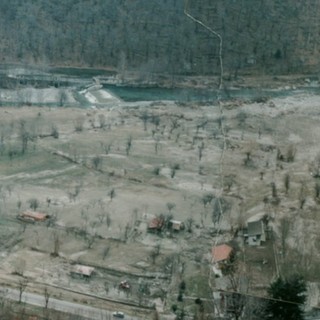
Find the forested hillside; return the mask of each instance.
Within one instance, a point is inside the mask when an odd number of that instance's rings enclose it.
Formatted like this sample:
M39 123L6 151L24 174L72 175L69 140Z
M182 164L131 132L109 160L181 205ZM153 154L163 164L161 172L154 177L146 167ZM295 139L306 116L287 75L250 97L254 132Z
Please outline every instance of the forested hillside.
M0 58L3 63L12 62L22 62L49 65L64 65L102 67L120 70L128 69L142 72L156 72L174 74L210 74L218 71L218 42L216 38L184 15L184 0L55 0L11 0L0 2ZM189 0L189 11L193 15L221 34L223 38L223 54L225 67L228 74L235 76L240 72L280 73L317 71L320 45L320 1L314 0Z

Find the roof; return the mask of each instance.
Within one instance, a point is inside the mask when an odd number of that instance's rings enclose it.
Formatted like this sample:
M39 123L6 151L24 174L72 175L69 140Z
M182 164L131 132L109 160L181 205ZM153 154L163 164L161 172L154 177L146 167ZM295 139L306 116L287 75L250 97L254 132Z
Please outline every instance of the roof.
M87 276L91 276L92 272L93 274L94 269L95 268L87 266L81 265L74 265L72 272L75 273Z
M172 225L172 229L173 229L178 231L183 228L183 223L181 221L175 220L170 220L170 222Z
M248 222L247 232L248 236L250 236L261 235L263 232L263 222L261 221L254 221L252 222Z
M33 211L26 211L22 213L21 216L25 218L29 218L37 221L42 221L46 220L49 216L47 214Z
M224 244L220 245L219 245L212 248L212 258L214 262L218 262L226 260L230 257L230 255L233 250L233 248L228 245Z
M150 229L161 229L163 227L164 223L164 220L165 219L156 217L154 218L149 222L148 227Z

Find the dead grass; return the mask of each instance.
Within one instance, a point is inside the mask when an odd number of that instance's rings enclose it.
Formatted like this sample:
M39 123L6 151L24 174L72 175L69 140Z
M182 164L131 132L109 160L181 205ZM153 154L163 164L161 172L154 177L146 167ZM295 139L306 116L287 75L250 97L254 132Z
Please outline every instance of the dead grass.
M209 294L204 271L200 266L203 262L199 255L189 253L201 247L209 251L213 241L225 242L232 240L231 223L235 229L253 215L264 210L270 217L271 223L277 233L280 216L292 216L291 206L298 207L298 198L301 181L305 182L308 188L306 205L294 219L296 224L288 238L288 245L294 247L296 232L301 233L305 227L304 244L311 243L315 236L314 230L318 227L318 203L311 200L314 180L309 174L308 165L315 155L320 133L317 119L309 117L317 110L314 97L305 97L291 98L274 100L275 107L270 108L267 103L247 104L225 111L226 123L229 127L228 138L231 147L226 150L223 170L225 175L233 179L232 184L223 191L223 196L232 207L229 212L224 214L220 225L225 232L216 238L212 221L213 204L204 205L202 199L205 194L220 195L219 162L222 140L219 134L214 138L212 133L219 128L216 121L218 114L215 106L194 108L156 105L147 111L159 115L161 120L158 130L150 123L146 132L138 115L146 109L128 108L95 110L40 108L0 108L1 124L13 123L11 132L4 137L6 148L0 158L0 181L3 186L0 190L3 219L11 219L10 228L16 232L24 227L14 220L17 213L28 208L28 199L37 198L40 202L39 210L56 216L60 231L52 226L29 225L19 236L19 244L10 248L5 248L1 266L1 274L11 273L11 261L18 255L27 261L27 274L41 260L48 276L42 279L63 286L74 286L73 280L69 278L68 267L73 261L127 272L128 276L138 272L157 272L168 275L173 258L179 254L178 266L184 263L188 265L185 276L188 294L205 297ZM252 285L267 285L275 274L274 260L271 243L262 248L238 247L245 251L248 268L252 276ZM149 218L161 214L168 215L167 202L176 204L171 213L175 219L184 221L193 218L193 236L184 231L177 235L169 233L160 235L146 234L146 226ZM36 133L48 131L54 123L59 131L59 139L49 138L37 139L30 143L30 147L25 155L16 154L11 161L8 156L9 146L20 151L19 121L25 119L28 128ZM296 160L291 163L276 161L276 151L267 147L272 146L286 147L289 141L295 144L297 151ZM93 292L96 285L101 296L117 297L117 290L110 290L107 294L100 277L87 284L77 282L76 289ZM60 257L55 259L49 258L53 245L52 238L54 232L59 232L60 242ZM264 197L272 200L271 181L276 184L280 201L280 205L263 204ZM150 250L160 243L161 252L154 265L150 258ZM240 128L236 115L241 110L248 114L244 128ZM288 196L284 191L283 177L288 172L292 178ZM84 130L75 133L75 121L80 117L84 118ZM105 114L107 125L103 130L97 127L99 114ZM116 275L108 278L112 288L124 276ZM253 166L245 166L244 161L249 147ZM209 119L207 127L197 130L197 126L205 117ZM127 156L126 147L128 136L132 136L132 148ZM92 161L94 157L101 157L101 166L95 169ZM135 294L129 298L137 301L139 282L132 280L135 284ZM89 249L85 235L97 237ZM172 118L177 116L179 127L171 131ZM198 147L204 142L203 158L199 160ZM71 160L53 154L54 151L64 152ZM177 163L180 167L171 178L171 169ZM107 155L102 144L112 144ZM102 258L105 247L110 248L107 256ZM319 247L311 245L314 254L318 253ZM176 291L176 287L171 287L167 296ZM160 143L156 154L155 146L156 140ZM77 190L78 194L73 198L69 196ZM152 287L154 283L150 279L146 282ZM153 173L155 167L159 167L158 174ZM38 275L31 273L30 277L37 279ZM38 254L32 253L31 248L38 250ZM110 197L110 190L114 190L114 197ZM302 223L309 218L312 223ZM260 138L257 132L262 128ZM10 193L6 186L12 186ZM261 179L262 170L265 176Z

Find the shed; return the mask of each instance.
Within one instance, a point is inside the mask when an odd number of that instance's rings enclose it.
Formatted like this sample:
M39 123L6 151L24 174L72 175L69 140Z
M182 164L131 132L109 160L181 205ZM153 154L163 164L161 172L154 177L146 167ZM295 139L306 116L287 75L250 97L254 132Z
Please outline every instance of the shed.
M28 222L29 221L31 222L44 221L51 217L47 214L39 212L33 211L26 211L18 215L18 219L23 220Z
M95 269L92 267L81 265L74 265L72 270L71 271L71 275L74 276L84 278L90 278L92 275Z
M176 220L170 220L171 229L175 231L179 231L184 229L184 223L180 221Z

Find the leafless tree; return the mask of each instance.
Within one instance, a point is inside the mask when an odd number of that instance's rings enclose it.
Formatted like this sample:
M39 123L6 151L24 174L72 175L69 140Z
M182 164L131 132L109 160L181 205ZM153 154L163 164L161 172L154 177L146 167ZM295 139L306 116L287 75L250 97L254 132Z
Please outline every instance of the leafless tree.
M295 158L296 154L296 147L292 144L291 143L288 147L287 151L287 155L286 156L287 162L293 162Z
M131 135L127 138L126 145L126 155L129 156L132 146L132 137Z
M187 219L186 222L186 230L190 233L192 232L192 228L194 223L194 219L191 217Z
M159 137L155 137L154 141L155 139L155 145L154 146L155 150L155 154L159 154L158 153L160 142L160 138Z
M286 173L284 179L285 192L287 195L290 188L290 177L289 173Z
M201 160L203 155L203 151L205 146L203 140L200 145L198 147L198 158L200 162Z
M143 122L144 127L144 131L147 131L147 124L149 119L149 115L147 111L145 109L140 116L140 118Z
M87 234L86 233L85 239L87 246L88 249L91 249L96 239L96 236L95 235Z
M113 187L109 192L110 201L112 201L116 194L115 190Z
M109 213L107 213L106 218L106 223L108 228L111 226L112 220Z
M31 134L27 129L26 125L26 121L24 120L20 120L19 136L21 141L21 153L24 155L28 148L28 145L29 141L33 140L33 138Z
M39 201L35 198L31 198L33 199L29 199L28 201L31 209L33 209L35 211L39 206Z
M302 181L300 186L299 197L300 209L303 209L304 205L306 201L307 195L307 187L305 182L303 181Z
M51 130L51 136L56 139L60 138L59 137L59 133L58 128L56 125L52 125Z
M204 208L209 204L211 203L214 198L214 195L210 193L203 195L201 199L202 205L203 203Z
M49 291L47 285L45 288L44 286L44 291L45 305L45 309L49 308L48 307L49 300L51 295Z
M291 226L291 222L290 219L286 218L282 218L280 221L280 228L279 228L281 247L282 251L282 255L283 259L285 259L287 250L286 242L289 235Z
M17 302L21 303L22 301L22 297L23 293L26 289L28 285L28 280L27 278L24 278L20 279L18 284L19 292L19 301Z
M175 117L173 117L169 120L171 120L170 124L171 124L169 132L171 134L173 131L174 130L180 127L179 119Z
M60 244L61 244L60 237L58 233L59 232L54 231L52 235L53 237L53 250L51 254L54 258L55 257L59 256Z
M78 117L78 118L74 120L74 127L76 132L82 132L84 128L84 124L85 120L84 117Z
M110 247L108 246L106 246L103 250L102 255L104 261L108 255L110 251Z
M170 215L173 208L174 209L176 205L177 204L169 202L167 203L166 204L167 208L169 212Z
M180 169L180 165L177 163L172 165L171 164L170 170L171 168L171 174L170 172L171 178L174 178L176 174L176 170Z
M92 165L95 170L101 170L102 164L102 159L101 157L97 155L98 156L94 156L92 159Z
M100 142L100 144L102 148L105 153L105 154L109 154L111 150L112 146L112 143L106 143Z
M161 245L159 244L158 243L150 253L150 258L152 259L152 263L155 264L156 259L160 254Z

